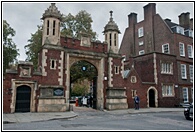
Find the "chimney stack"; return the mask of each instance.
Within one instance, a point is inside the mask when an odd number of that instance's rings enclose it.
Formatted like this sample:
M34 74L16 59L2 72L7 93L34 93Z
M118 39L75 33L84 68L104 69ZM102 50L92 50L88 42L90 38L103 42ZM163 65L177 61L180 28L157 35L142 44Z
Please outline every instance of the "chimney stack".
M178 16L179 18L179 25L185 28L185 29L189 29L190 27L190 13L188 12L186 13L180 13L182 14Z
M128 16L128 26L130 27L137 23L137 14L135 13L130 13Z
M149 18L152 19L152 18L156 13L156 4L154 3L150 3L142 8L144 8L144 20L148 20Z

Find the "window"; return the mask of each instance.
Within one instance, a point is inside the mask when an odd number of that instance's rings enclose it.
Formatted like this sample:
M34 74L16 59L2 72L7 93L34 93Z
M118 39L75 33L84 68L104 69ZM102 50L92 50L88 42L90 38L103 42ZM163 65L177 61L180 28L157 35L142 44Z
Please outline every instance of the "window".
M181 64L181 78L183 79L187 79L186 69L186 65L185 64Z
M109 44L110 42L110 46L112 46L111 42L112 44L112 34L110 32L109 37L109 42L110 40Z
M188 98L188 88L184 87L183 90L183 100L184 102L188 102L189 101Z
M193 82L193 65L189 65L189 69L190 77L190 82Z
M193 58L192 53L192 46L190 45L187 46L188 52L188 56L189 58Z
M142 46L143 45L143 41L139 41L139 46Z
M138 29L138 37L142 37L144 35L143 31L143 27L142 27Z
M179 33L183 35L184 35L184 28L179 26L177 26L177 33Z
M162 62L161 65L161 73L164 74L173 74L173 63L167 62Z
M188 30L184 30L186 31L184 32L186 36L191 37L193 37L193 31L189 29Z
M115 74L119 74L119 66L115 66L114 69L115 67Z
M54 19L53 24L53 35L55 35L55 27L56 21Z
M56 60L52 59L50 61L50 69L56 69Z
M185 56L185 54L184 43L181 43L180 41L179 46L180 56Z
M142 50L140 52L139 50L139 55L142 55L146 53L144 52L146 51Z
M131 90L132 95L131 93L132 97L133 98L136 96L137 92L137 90Z
M163 84L162 87L162 96L174 96L174 86L172 85Z
M114 35L114 45L115 47L117 43L115 42L117 42L116 35L115 33Z
M168 44L163 44L162 47L162 52L168 54L170 53L169 48L169 44L167 43Z
M49 35L49 20L47 20L47 35Z

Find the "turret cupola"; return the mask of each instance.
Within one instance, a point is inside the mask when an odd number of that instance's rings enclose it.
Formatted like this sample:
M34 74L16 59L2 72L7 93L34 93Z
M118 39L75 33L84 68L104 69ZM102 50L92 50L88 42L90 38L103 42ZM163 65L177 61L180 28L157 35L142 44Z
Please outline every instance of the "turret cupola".
M104 33L110 31L115 31L119 33L120 33L120 31L117 25L113 20L113 19L112 15L113 11L110 11L110 19L108 23L104 28L103 34Z
M47 44L59 45L60 43L60 22L62 18L62 15L56 6L55 3L51 3L51 4L47 10L46 9L44 13L43 14L42 19L44 20L43 25L43 32L42 41L42 45Z
M108 24L106 24L105 28L104 26L104 30L103 32L105 36L105 40L108 44L108 53L110 50L110 52L112 51L114 53L118 53L118 46L119 48L118 39L118 34L120 34L121 33L118 27L118 26L114 21L112 15L113 11L110 11L110 18Z

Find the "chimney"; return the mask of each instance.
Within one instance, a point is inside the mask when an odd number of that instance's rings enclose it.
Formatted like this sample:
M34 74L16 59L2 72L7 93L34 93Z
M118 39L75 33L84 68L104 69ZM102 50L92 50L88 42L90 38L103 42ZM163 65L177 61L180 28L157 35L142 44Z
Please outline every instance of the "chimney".
M130 13L128 16L128 26L130 27L137 23L137 14L135 13Z
M192 19L191 17L190 22L189 28L192 30L193 30L193 17Z
M154 3L150 3L142 8L144 8L144 20L148 20L148 19L153 17L156 13L156 4Z
M185 29L189 29L190 27L190 13L188 12L186 13L180 13L182 14L178 16L179 18L179 25L185 28Z

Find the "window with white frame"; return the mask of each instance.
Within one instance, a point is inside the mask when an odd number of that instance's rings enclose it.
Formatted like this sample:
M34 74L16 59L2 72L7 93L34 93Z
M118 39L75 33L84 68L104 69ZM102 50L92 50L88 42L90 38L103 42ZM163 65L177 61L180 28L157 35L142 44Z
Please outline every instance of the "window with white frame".
M162 47L162 52L168 54L170 53L169 46L169 44L167 43L165 44L163 44Z
M139 46L142 46L143 45L143 41L139 41Z
M193 82L193 65L189 65L189 70L190 78L190 82Z
M169 96L174 96L174 85L170 84L162 84L162 96L166 97Z
M187 79L186 64L185 66L185 64L181 64L181 78L183 79Z
M179 33L183 35L184 35L184 28L179 26L177 26L177 33Z
M188 55L189 58L193 58L192 51L192 46L191 45L187 45Z
M145 51L144 50L140 50L139 53L139 55L141 55L145 54Z
M161 62L161 73L164 74L173 74L173 63L171 62Z
M189 101L188 98L188 88L187 87L183 87L183 100L184 102L188 102Z
M138 30L138 37L140 37L144 36L143 27L140 27Z
M183 56L184 58L185 54L184 43L180 42L179 45L180 56Z

